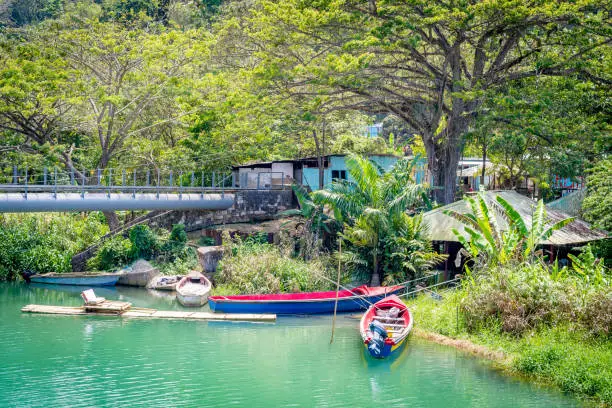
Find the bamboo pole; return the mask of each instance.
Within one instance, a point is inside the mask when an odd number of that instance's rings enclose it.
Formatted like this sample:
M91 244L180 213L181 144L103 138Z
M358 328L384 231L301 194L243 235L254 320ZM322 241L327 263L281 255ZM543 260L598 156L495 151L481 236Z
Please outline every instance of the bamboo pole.
M337 283L335 303L334 309L334 313L332 323L332 331L331 335L330 344L332 344L333 343L335 328L337 309L338 300L339 296L340 281L341 273L341 263L342 243L342 239L340 239L339 242L339 249L338 266Z

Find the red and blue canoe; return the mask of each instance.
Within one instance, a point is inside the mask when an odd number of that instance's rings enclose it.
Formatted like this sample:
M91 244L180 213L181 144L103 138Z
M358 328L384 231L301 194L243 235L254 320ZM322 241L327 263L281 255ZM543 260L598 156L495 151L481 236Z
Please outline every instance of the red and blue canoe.
M364 314L360 322L360 332L366 348L372 357L377 358L386 358L401 348L412 329L413 325L413 320L411 312L398 296L392 295L372 305Z
M333 313L336 299L336 291L327 291L323 292L308 292L284 294L213 296L209 296L209 306L214 312L234 313L306 314ZM401 286L379 287L370 287L364 285L348 290L339 290L337 312L350 312L364 310L368 308L370 304L374 303L390 295L397 293L405 287Z

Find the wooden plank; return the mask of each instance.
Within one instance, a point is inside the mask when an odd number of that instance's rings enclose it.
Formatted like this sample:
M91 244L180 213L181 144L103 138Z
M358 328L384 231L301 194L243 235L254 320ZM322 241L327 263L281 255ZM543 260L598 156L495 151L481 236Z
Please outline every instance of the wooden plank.
M192 318L210 320L235 321L276 321L276 314L235 314L215 313L197 312L192 315L191 319Z
M102 303L97 305L85 305L85 308L87 311L102 312L120 313L130 308L132 304L128 302L114 301L106 301Z
M186 318L190 316L193 312L171 311L159 311L160 310L157 311L151 315L151 317L158 318Z
M47 305L34 305L30 304L32 305L27 305L22 308L22 312L30 313L47 314L72 315L84 315L88 313L81 307L66 307Z
M272 322L276 321L276 315L272 314L230 314L199 312L177 311L160 311L155 309L139 308L132 308L117 314L110 314L108 309L104 310L86 311L84 307L67 307L48 305L34 305L30 304L23 307L21 311L25 313L53 314L62 315L118 316L132 318L149 318L172 319L180 319L214 321L237 321L260 322Z

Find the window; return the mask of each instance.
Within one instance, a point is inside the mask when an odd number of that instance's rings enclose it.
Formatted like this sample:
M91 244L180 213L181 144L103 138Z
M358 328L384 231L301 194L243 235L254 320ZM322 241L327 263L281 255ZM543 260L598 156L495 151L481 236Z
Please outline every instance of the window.
M346 174L346 170L332 170L332 180L336 180L340 179L345 180L347 179Z

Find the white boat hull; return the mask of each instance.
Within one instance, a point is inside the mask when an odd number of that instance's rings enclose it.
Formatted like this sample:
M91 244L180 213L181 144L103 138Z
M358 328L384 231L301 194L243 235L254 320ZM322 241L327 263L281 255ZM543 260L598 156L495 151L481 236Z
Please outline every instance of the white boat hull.
M212 286L211 282L203 275L197 272L193 272L189 275L181 279L176 288L177 296L176 294L177 299L183 306L190 307L200 307L204 305L208 302L208 299Z
M184 306L189 307L199 307L205 305L208 301L208 294L202 296L186 295L182 295L177 292L177 298L180 303Z

